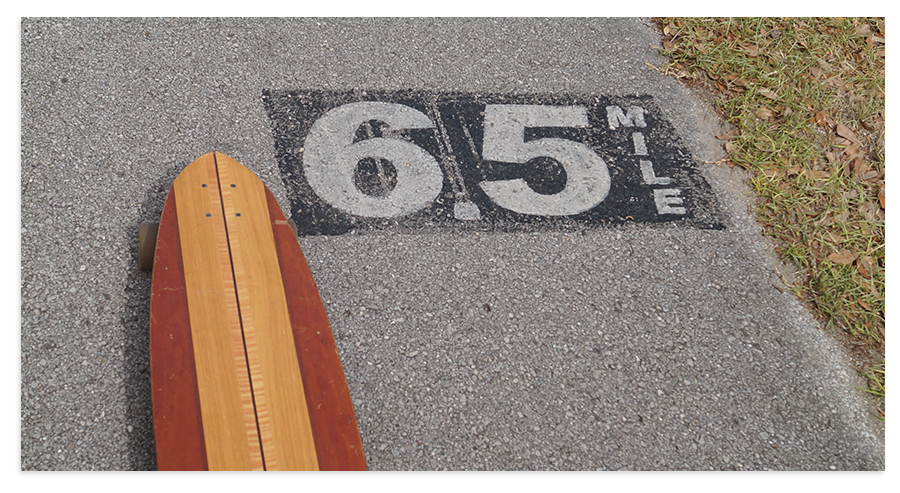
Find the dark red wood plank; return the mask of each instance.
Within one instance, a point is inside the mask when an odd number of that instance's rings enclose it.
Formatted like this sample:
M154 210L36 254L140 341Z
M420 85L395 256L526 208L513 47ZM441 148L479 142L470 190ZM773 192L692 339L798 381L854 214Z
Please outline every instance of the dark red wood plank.
M175 195L170 188L160 220L153 270L150 307L150 362L154 431L156 444L157 466L159 470L208 470L202 424L189 316L185 286Z
M266 193L293 331L316 447L320 470L366 470L366 464L351 398L325 309L304 255L274 196L266 188Z

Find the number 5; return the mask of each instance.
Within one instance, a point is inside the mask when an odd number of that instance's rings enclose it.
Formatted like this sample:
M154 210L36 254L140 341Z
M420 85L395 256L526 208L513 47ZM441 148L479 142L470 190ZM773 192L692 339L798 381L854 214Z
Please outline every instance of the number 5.
M532 190L523 179L518 179L480 182L480 186L492 201L504 208L523 214L558 216L574 215L589 210L604 200L610 188L610 176L605 162L586 145L571 140L556 138L545 138L524 142L524 132L526 127L585 127L589 125L586 108L579 106L564 107L531 105L485 105L483 159L524 164L537 157L547 157L560 161L566 173L566 185L560 192L550 195L541 194Z

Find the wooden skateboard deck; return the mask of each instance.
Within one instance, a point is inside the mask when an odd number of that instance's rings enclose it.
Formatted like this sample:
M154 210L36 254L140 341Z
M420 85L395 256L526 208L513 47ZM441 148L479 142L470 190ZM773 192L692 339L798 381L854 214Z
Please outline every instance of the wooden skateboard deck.
M150 360L154 429L159 470L364 470L366 466L352 402L322 301L295 235L270 191L255 174L233 159L213 151L198 158L179 174L168 193L159 225L154 256L150 310Z

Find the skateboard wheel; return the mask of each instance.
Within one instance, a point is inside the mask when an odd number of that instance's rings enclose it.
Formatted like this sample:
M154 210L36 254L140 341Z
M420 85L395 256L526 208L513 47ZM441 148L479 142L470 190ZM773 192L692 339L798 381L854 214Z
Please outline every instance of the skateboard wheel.
M138 231L138 260L140 270L148 271L152 269L154 258L159 223L151 222L149 223L140 223Z

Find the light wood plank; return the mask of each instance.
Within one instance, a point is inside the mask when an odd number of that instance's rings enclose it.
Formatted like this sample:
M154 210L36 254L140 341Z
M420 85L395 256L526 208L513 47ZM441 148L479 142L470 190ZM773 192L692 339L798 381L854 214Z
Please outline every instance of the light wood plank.
M262 470L263 466L249 377L239 316L218 182L214 154L209 152L187 167L174 182L184 265L184 275L187 295L208 464L211 470Z
M257 417L266 470L318 470L318 464L302 378L294 343L292 330L268 208L264 185L255 174L228 156L216 152L217 165L228 236L231 247L231 258L256 408Z

